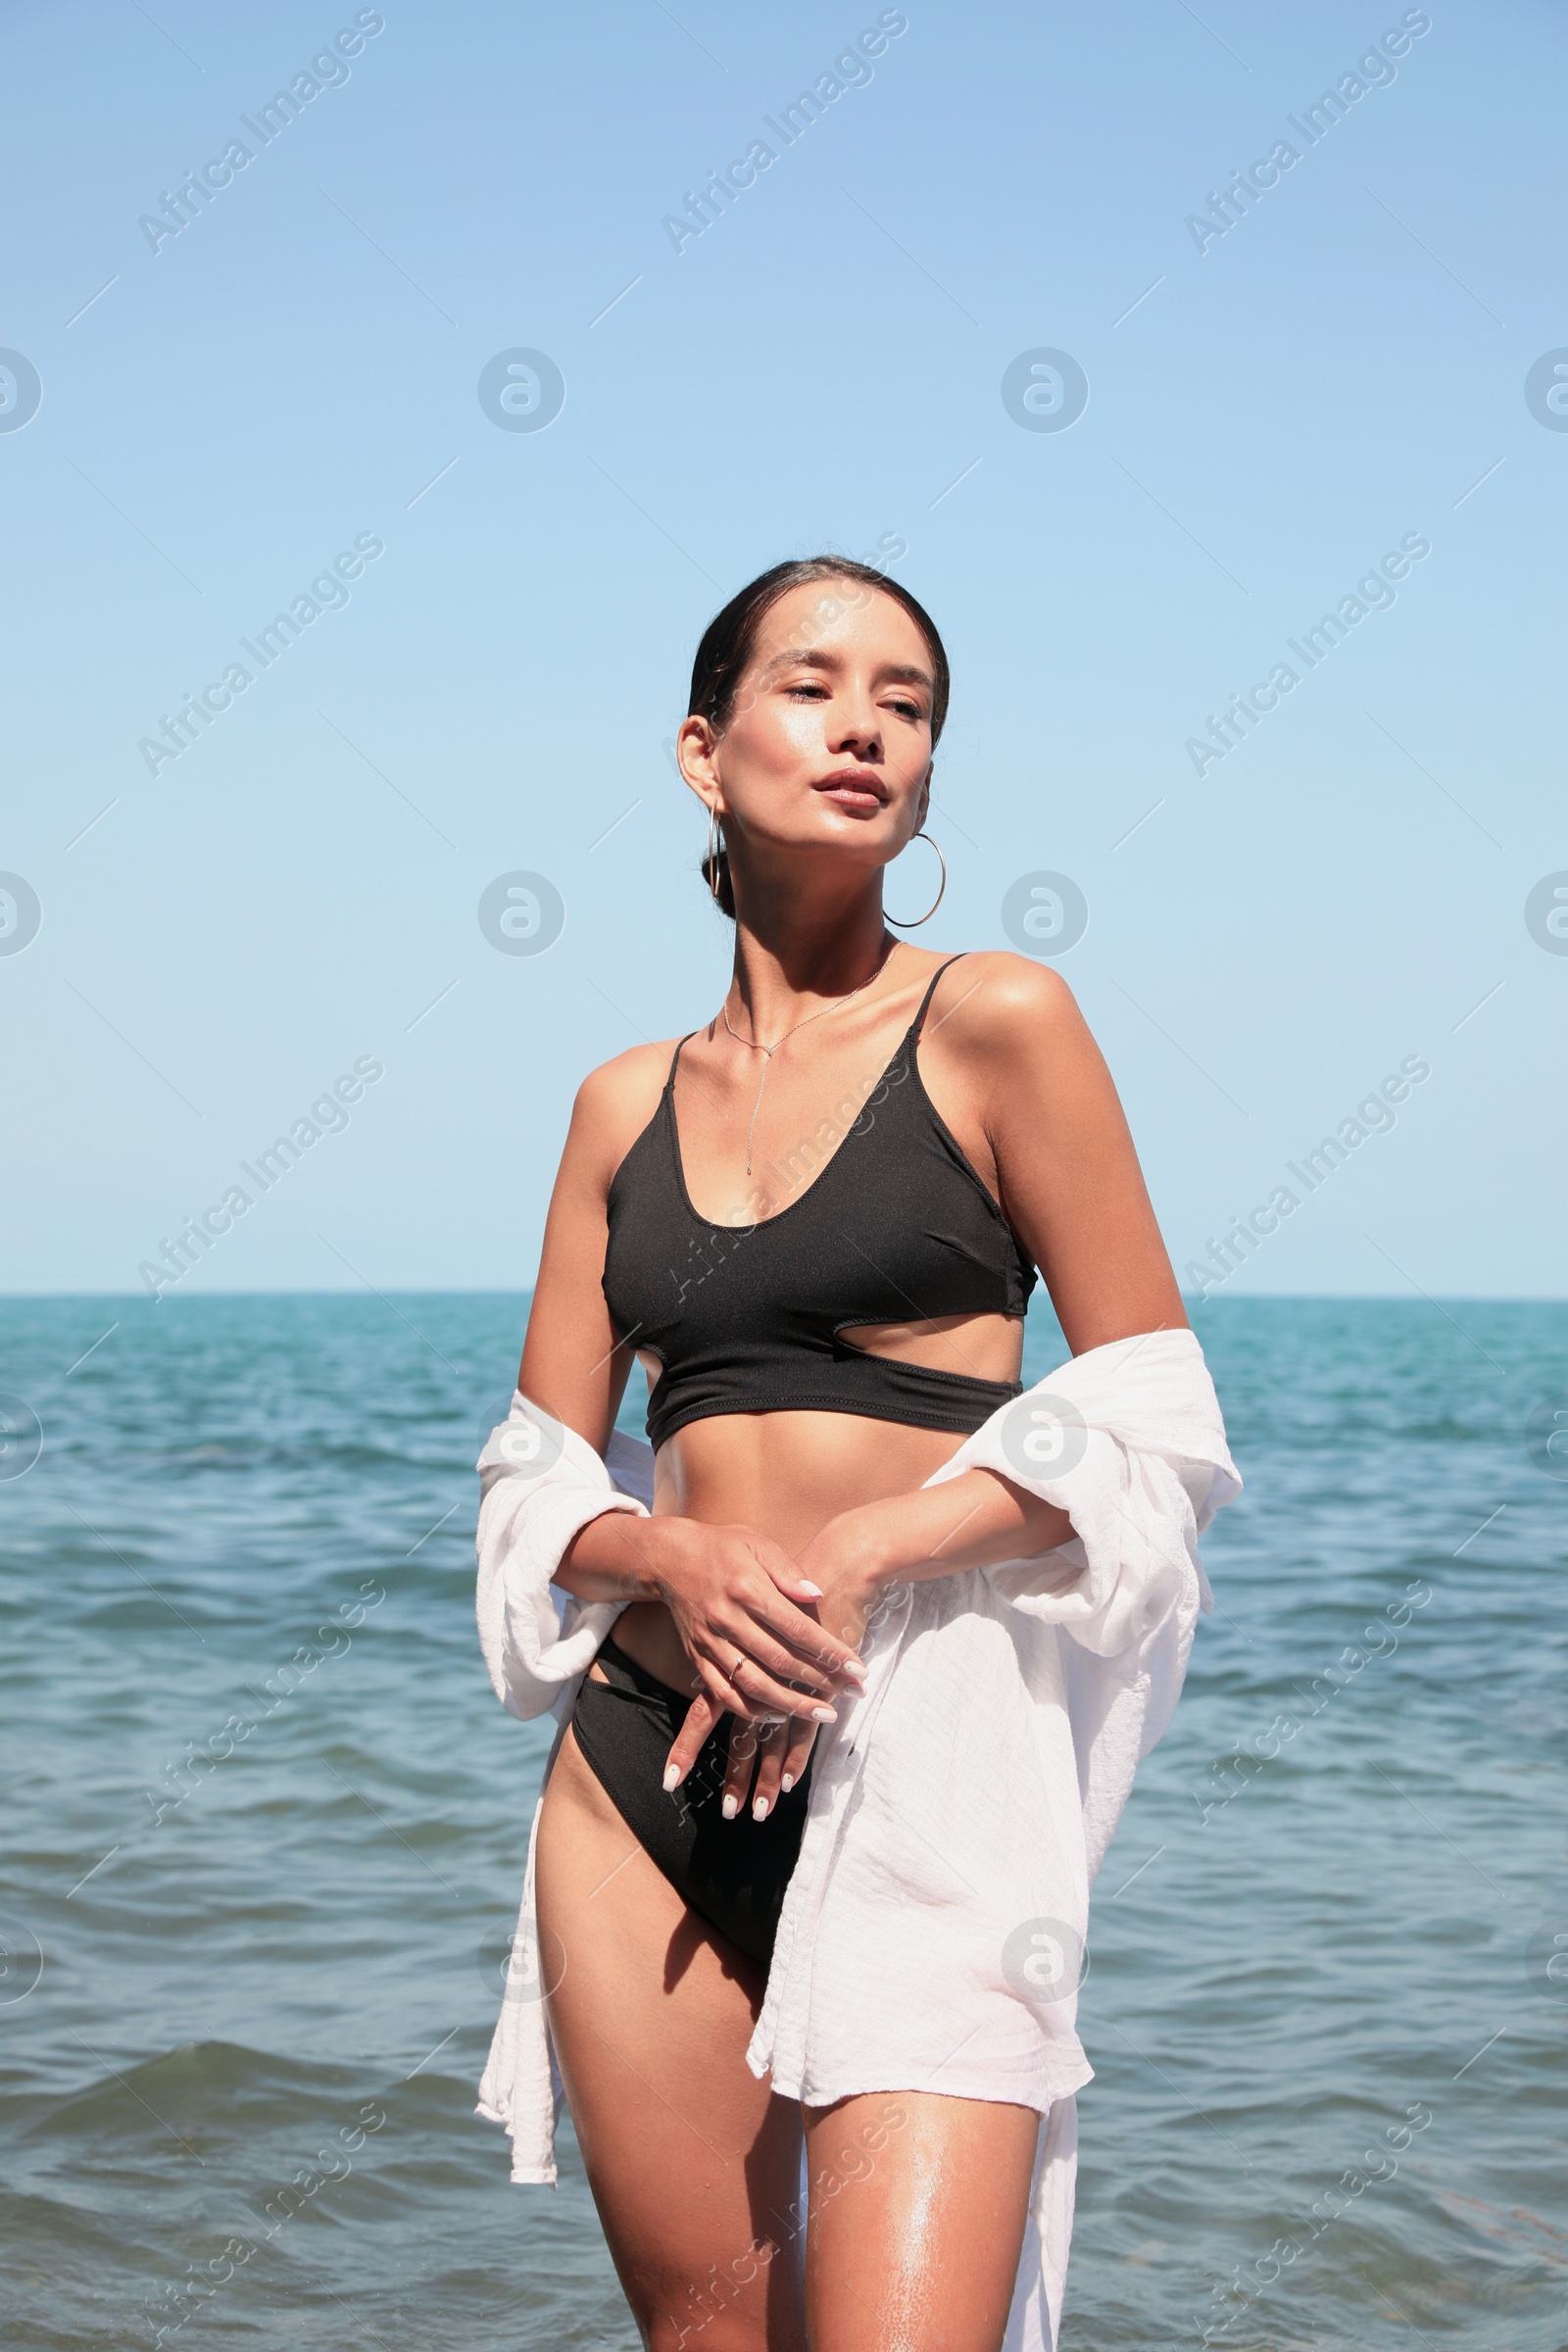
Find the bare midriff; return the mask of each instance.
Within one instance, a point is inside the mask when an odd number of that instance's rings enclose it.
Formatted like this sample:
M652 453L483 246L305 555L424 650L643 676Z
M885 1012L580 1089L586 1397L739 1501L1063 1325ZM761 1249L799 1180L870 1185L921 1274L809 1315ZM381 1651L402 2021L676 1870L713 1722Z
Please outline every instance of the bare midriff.
M654 1513L681 1515L712 1525L748 1527L796 1555L838 1514L920 1488L964 1443L960 1435L840 1412L791 1410L712 1416L687 1423L667 1440L656 1456ZM856 1346L1001 1382L1017 1379L1022 1343L1022 1324L997 1314L951 1320L946 1329L888 1327L854 1334ZM668 1610L661 1602L638 1602L625 1609L614 1628L615 1642L646 1671L679 1690L695 1688L691 1667Z

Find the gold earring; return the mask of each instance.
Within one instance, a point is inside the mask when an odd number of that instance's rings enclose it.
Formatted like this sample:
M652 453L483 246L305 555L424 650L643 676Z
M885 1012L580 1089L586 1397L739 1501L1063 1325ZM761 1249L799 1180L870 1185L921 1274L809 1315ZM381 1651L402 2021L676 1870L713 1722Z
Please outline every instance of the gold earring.
M947 877L945 859L939 846L922 826L911 839L925 838L938 857L941 876L938 894L931 907L920 917L906 921L884 914L884 919L895 928L909 929L919 927L933 916L941 903L946 887Z

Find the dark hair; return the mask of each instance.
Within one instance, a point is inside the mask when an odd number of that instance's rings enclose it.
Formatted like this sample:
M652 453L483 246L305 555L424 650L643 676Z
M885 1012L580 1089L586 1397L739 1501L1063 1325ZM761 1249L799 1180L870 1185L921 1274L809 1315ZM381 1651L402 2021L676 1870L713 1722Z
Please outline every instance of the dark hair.
M752 658L762 618L781 597L799 585L818 580L845 579L886 594L902 605L925 638L933 662L934 688L930 724L933 744L939 739L947 715L951 679L948 659L939 632L923 607L902 584L862 562L825 555L778 564L750 582L711 619L699 644L693 665L688 715L702 715L720 731L731 714L739 681ZM715 862L705 855L701 870L723 912L733 917L735 909L726 851L720 846Z

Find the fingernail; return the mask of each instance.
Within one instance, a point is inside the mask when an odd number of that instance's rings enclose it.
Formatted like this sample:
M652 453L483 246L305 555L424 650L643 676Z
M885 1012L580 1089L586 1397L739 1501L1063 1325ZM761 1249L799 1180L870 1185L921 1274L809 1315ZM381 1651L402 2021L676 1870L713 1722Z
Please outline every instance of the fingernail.
M801 1579L801 1589L811 1598L823 1598L823 1590L808 1580Z
M739 1807L739 1800L734 1794L725 1794L722 1800L721 1808L722 1816L725 1820L732 1820L736 1817Z
M781 1789L787 1792L794 1787L795 1775L786 1772L781 1777Z
M765 1821L768 1811L768 1801L764 1798L758 1798L755 1802L753 1808L753 1819L760 1823Z
M825 1707L818 1707L812 1710L811 1720L820 1723L832 1724L837 1721L836 1715L832 1709Z
M665 1770L662 1780L662 1786L665 1792L672 1792L679 1784L680 1778L679 1768L671 1764Z
M866 1670L857 1662L849 1661L844 1664L840 1670L842 1677L863 1689L866 1681Z

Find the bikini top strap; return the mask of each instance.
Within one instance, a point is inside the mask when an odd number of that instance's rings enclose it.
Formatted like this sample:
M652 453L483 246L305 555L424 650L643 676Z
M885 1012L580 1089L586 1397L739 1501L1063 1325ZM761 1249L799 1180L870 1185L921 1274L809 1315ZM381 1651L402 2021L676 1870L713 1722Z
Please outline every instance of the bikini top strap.
M665 1098L672 1096L677 1066L683 1047L697 1032L687 1034L678 1040L671 1060L662 1093Z
M909 1031L910 1038L917 1044L923 1029L924 1020L939 982L952 965L961 959L961 954L951 958L940 966L925 994Z

